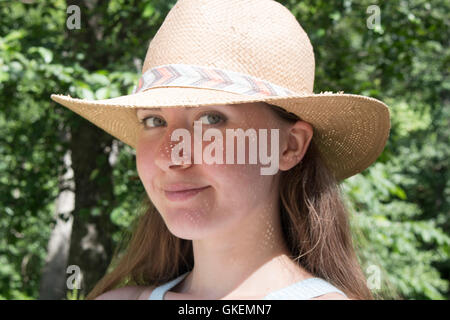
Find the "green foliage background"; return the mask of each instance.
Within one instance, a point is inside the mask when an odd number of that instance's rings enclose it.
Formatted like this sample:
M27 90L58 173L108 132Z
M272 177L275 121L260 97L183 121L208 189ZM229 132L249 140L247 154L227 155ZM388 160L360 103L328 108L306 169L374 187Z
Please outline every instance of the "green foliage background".
M308 34L314 47L316 62L315 91L339 91L376 97L390 106L392 127L387 146L376 163L362 173L348 179L342 184L351 212L355 241L362 266L369 278L375 265L381 269L381 288L372 290L379 299L448 299L450 262L449 211L450 197L449 162L449 43L449 1L396 0L386 1L301 1L280 1L291 10ZM75 114L49 100L52 93L66 93L76 97L102 99L130 93L139 76L133 59L144 59L149 42L175 1L139 1L117 0L107 1L98 6L101 30L87 30L103 34L94 52L88 52L83 43L78 43L75 51L67 42L73 31L66 28L66 0L36 1L30 4L17 1L0 1L0 299L36 299L48 241L54 222L55 200L59 193L58 176L63 175L62 156L69 147L62 137L62 132L74 124ZM135 215L143 189L139 181L130 178L136 175L134 152L127 146L120 144L119 158L113 169L114 194L117 205L110 213L111 220L124 231L128 228ZM380 25L374 29L367 28L367 8L374 4L379 6L381 15ZM87 66L96 59L105 59L102 70L88 71ZM120 233L110 234L117 243Z

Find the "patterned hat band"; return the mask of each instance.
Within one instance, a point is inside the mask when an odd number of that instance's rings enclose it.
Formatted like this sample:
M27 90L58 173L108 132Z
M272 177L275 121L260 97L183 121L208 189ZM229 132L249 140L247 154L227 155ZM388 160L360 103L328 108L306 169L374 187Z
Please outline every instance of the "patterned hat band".
M220 69L201 66L181 64L170 64L153 68L148 70L143 74L133 92L138 93L150 88L170 86L182 86L204 88L216 89L233 93L248 95L285 96L291 96L297 94L288 89L249 75L227 70Z

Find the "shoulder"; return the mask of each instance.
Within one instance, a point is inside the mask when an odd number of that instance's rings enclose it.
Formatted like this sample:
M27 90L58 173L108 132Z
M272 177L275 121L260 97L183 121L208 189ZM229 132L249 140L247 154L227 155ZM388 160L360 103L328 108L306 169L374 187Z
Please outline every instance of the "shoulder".
M111 290L104 293L95 298L95 300L147 300L153 290L156 286L127 286Z
M351 300L351 299L337 292L329 292L331 293L324 294L320 296L310 299L312 300Z

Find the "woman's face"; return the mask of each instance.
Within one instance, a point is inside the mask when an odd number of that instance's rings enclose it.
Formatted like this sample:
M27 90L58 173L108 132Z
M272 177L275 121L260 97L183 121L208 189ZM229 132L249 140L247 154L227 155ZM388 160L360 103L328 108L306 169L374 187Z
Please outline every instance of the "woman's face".
M271 139L271 129L279 129L284 125L264 103L183 108L138 109L137 118L144 123L138 140L136 157L138 174L148 195L172 233L178 237L186 239L199 239L221 231L231 230L235 224L241 223L248 215L277 197L279 174L261 175L261 169L270 165L260 163L260 157L257 156L257 164L249 164L249 142L246 138L245 151L245 164L237 164L237 141L234 141L234 156L233 163L227 163L226 129L255 129L257 140L257 154L259 153L259 141L263 138L259 133L259 129L266 129L267 153L270 157L272 144L279 142ZM201 121L202 133L211 128L217 129L221 134L209 141L204 141L199 144L202 153L216 139L223 142L223 164L194 163L194 121ZM170 137L175 129L186 129L190 134L191 154L186 154L192 164L180 164L173 160L172 149L181 141ZM279 130L279 140L283 139L284 130Z

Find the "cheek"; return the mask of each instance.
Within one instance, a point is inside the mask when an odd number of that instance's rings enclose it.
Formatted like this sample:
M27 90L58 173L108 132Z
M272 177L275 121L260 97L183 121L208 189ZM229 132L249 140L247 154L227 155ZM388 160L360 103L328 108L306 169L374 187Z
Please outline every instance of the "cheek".
M221 165L211 165L204 167L204 171L208 171L208 176L212 178L216 183L217 194L219 195L222 209L230 209L232 213L244 209L249 209L254 206L260 201L266 197L266 190L268 176L262 176L260 173L260 166L256 165L242 164L243 165L231 164L225 164Z
M138 174L146 189L148 188L148 184L156 169L154 161L155 157L154 151L156 149L151 147L151 142L147 139L141 137L138 141L136 149L136 165Z
M264 152L267 156L271 154L271 143L278 143L278 141L271 141L271 134L269 129L266 137L259 135L259 129L264 127L258 123L251 123L248 121L241 127L244 131L250 128L256 129L256 137L253 139L246 139L243 155L245 164L237 164L238 156L238 144L236 139L234 143L234 155L233 164L226 163L227 156L226 137L225 129L222 132L222 138L219 138L223 146L223 158L224 164L220 164L202 165L203 172L208 172L208 176L215 181L222 201L222 205L229 207L234 207L234 210L241 208L249 208L256 205L266 198L271 191L271 189L274 175L266 175L262 174L262 168L267 168L272 164L261 164L259 152L260 145L259 143L260 139L265 139L266 144ZM256 164L249 164L250 143L256 144L255 150Z

